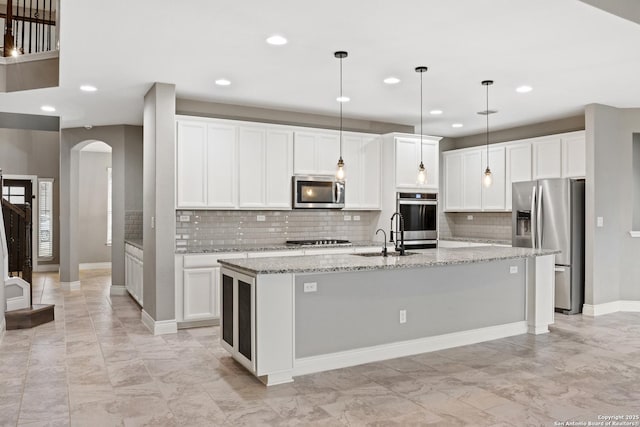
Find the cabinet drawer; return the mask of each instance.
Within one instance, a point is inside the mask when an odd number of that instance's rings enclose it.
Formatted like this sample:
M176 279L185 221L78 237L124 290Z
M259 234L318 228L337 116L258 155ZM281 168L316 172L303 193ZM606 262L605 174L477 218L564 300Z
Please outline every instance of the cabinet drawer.
M246 258L246 252L240 252L236 253L214 253L186 255L184 255L183 266L185 268L200 268L215 267L219 266L218 259L239 259Z

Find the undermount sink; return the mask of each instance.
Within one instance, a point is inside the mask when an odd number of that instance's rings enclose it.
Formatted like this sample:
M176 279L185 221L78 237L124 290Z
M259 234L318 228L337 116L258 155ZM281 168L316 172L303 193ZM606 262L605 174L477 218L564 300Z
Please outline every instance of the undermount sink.
M375 257L379 256L382 257L382 251L377 252L357 253L355 255L367 257ZM392 256L394 257L401 256L400 253L401 252L389 251L387 256ZM404 256L414 255L418 253L414 252L408 252L406 250Z

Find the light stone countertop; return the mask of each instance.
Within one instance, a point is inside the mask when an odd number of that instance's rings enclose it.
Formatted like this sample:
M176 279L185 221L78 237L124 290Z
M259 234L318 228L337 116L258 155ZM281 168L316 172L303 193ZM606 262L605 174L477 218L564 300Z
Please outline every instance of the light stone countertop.
M177 248L176 253L184 254L205 253L240 252L282 251L291 250L310 249L333 248L338 248L342 247L346 248L353 247L382 246L384 242L366 241L355 241L348 245L341 244L329 245L310 245L306 246L294 245L289 245L285 243L246 244L224 245L211 245L199 248Z
M143 250L143 240L141 239L125 239L125 243L126 243L138 248L139 249Z
M471 242L478 243L499 244L505 244L509 245L512 244L512 240L484 238L472 237L447 237L443 238L439 238L439 240L446 241L452 241Z
M511 259L533 257L560 253L559 250L536 249L488 246L484 247L456 248L450 249L443 248L426 250L422 250L418 253L402 257L390 256L385 258L381 256L367 257L354 254L297 256L226 260L218 260L221 265L242 271L251 275L262 274L336 272L415 268L475 263Z

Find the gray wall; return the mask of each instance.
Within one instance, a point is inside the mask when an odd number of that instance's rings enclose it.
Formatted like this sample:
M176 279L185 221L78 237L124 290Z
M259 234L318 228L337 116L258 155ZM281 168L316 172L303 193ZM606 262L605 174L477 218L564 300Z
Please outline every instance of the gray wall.
M296 357L305 357L480 328L525 320L525 261L521 259L503 261L427 268L301 275L295 276ZM305 293L302 288L305 282L317 282L317 292ZM399 310L407 310L407 320L405 324L399 324ZM509 274L509 266L517 266L519 273Z
M143 211L143 130L141 126L125 126L124 128L126 145L125 143L125 211Z
M620 109L598 104L591 104L586 107L586 149L587 153L586 206L586 243L585 300L586 304L599 304L620 300L640 300L640 265L638 261L640 252L640 239L631 237L629 233L632 227L633 197L632 147L633 133L640 133L640 109ZM604 217L604 227L596 228L596 217Z
M143 214L144 311L156 321L175 319L175 195L175 85L155 83L144 97L143 160Z
M59 84L59 57L36 60L32 60L28 61L22 60L16 63L0 64L0 92L10 92L52 87L57 87Z
M97 126L90 129L78 128L65 129L61 130L60 149L60 228L61 232L60 253L60 282L74 282L79 280L78 269L79 260L78 255L78 244L80 236L78 232L79 186L79 150L93 140L101 141L112 147L112 245L111 249L112 269L112 286L124 286L124 241L125 195L128 190L125 181L125 170L126 146L130 144L141 144L139 127L124 125L116 126Z
M329 116L309 113L269 109L228 104L223 104L190 100L178 99L176 103L177 114L260 122L331 129L339 129L339 123L336 109L336 116ZM343 129L345 130L383 134L393 132L399 132L414 133L414 127L406 125L357 119L343 118Z
M39 264L55 264L59 263L60 241L60 228L58 217L60 210L60 197L59 164L57 160L59 156L59 131L46 131L15 129L6 129L0 128L0 167L5 175L36 175L40 178L54 178L54 190L53 209L54 219L53 223L54 231L53 261L39 261ZM34 248L34 254L37 254L37 248Z
M640 8L637 0L580 0L580 1L620 17L636 23L640 23Z
M634 133L633 138L633 159L632 163L633 167L633 175L634 201L632 229L636 231L640 231L640 133Z
M111 153L81 151L79 157L79 201L78 232L81 237L78 242L79 256L79 263L111 262L111 247L106 245L107 224L108 192L107 168L111 167Z

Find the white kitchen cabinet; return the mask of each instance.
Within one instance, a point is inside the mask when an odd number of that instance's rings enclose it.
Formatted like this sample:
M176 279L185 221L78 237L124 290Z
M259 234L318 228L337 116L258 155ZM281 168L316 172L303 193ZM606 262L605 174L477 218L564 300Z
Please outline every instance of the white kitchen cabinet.
M462 180L463 162L463 154L458 151L443 152L444 174L444 186L445 202L444 211L454 211L463 209L463 184Z
M335 174L337 166L337 162L340 155L340 145L339 134L335 132L294 131L294 173L298 175L331 175Z
M482 210L489 211L503 211L505 208L505 187L506 183L505 164L505 146L489 146L489 157L487 162L487 149L481 149L482 157L482 172L484 178L484 171L488 163L492 174L492 183L490 187L481 186L482 196Z
M395 178L397 188L417 189L429 189L438 190L439 164L438 158L439 154L438 148L439 139L427 138L423 137L422 148L422 160L426 170L426 181L423 185L418 183L417 178L421 155L420 150L420 136L415 137L396 137L395 154L396 165L395 169L396 173Z
M143 302L143 251L140 249L130 244L125 243L125 286L130 295L142 306Z
M559 178L562 174L562 148L561 139L555 135L547 137L534 139L532 142L533 162L533 168L532 179Z
M513 142L505 145L506 169L505 202L505 209L510 211L512 207L512 184L516 182L530 181L532 178L532 161L531 144L527 142Z
M239 193L239 208L244 209L291 209L291 189L293 138L293 131L254 127L241 127L239 133L238 151Z
M360 136L348 135L343 137L343 158L345 162L345 209L380 209L380 175L380 140L372 135Z
M219 267L215 268L184 269L183 288L184 302L183 321L201 320L219 317L219 309L218 296L219 292L218 285L218 281Z
M181 208L237 208L236 173L236 150L237 126L200 120L179 120L177 124L176 165L176 207Z
M474 149L463 152L462 159L462 182L463 206L464 210L482 210L482 179L484 171L482 161L481 149Z
M562 177L586 177L586 144L584 131L580 131L562 136Z

